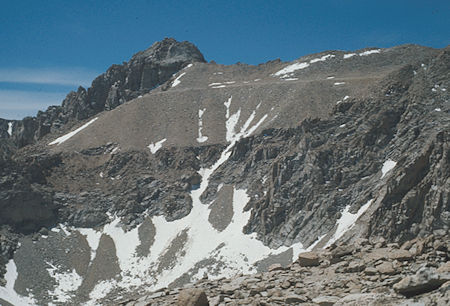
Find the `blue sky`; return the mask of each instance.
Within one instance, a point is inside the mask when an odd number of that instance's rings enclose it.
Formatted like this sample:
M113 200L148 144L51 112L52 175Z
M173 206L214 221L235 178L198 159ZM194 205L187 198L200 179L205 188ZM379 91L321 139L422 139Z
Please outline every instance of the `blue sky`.
M333 49L352 50L367 47L387 47L407 43L414 43L442 49L450 43L450 0L370 1L339 0L331 1L244 1L172 1L115 0L101 1L2 1L0 21L0 117L11 119L19 119L26 115L35 115L38 109L45 109L48 105L59 104L70 90L75 90L79 85L88 86L95 76L105 71L111 64L126 61L136 52L145 49L153 43L166 37L190 41L197 45L206 58L224 64L232 64L238 62L257 64L278 58L288 61L307 54Z

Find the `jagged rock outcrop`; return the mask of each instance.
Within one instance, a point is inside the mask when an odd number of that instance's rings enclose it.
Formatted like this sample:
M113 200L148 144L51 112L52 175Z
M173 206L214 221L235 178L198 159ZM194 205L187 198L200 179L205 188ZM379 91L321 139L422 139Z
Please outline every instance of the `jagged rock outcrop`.
M369 99L350 98L336 105L329 120L307 119L297 128L285 130L264 130L261 135L244 139L235 145L229 162L213 176L219 181L227 183L236 182L248 188L253 196L247 207L253 215L245 229L247 233L256 232L262 240L272 246L289 245L299 240L306 245L312 244L316 238L332 230L345 207L349 206L350 212L355 213L371 199L379 199L372 207L375 211L366 221L369 226L360 228L360 234L364 236L375 235L399 242L421 235L429 234L438 229L448 231L450 227L449 218L450 203L449 176L449 116L443 109L448 107L449 96L446 90L450 85L448 48L425 65L405 66L371 87L373 94ZM396 161L396 166L389 175L382 173L383 164L389 160ZM208 200L218 184L213 181L203 197Z
M14 231L26 234L35 232L44 227L51 227L57 220L57 208L54 204L53 195L53 191L46 186L46 178L53 168L61 163L60 155L48 156L27 156L25 161L19 161L11 159L1 162L0 175L0 211L2 211L0 218L0 224L10 226ZM22 167L24 163L28 167Z
M171 38L167 38L159 42L156 42L146 50L136 53L129 62L125 62L121 65L112 65L106 72L94 79L91 85L87 90L80 86L77 91L73 91L68 94L60 106L51 106L45 111L39 111L36 117L29 117L16 122L11 136L7 134L8 126L0 122L0 138L12 138L19 148L34 143L49 133L60 130L67 124L72 125L78 121L88 118L104 110L110 110L128 101L146 93L170 79L172 75L190 63L199 62L206 62L203 56L193 44L185 41L179 42Z

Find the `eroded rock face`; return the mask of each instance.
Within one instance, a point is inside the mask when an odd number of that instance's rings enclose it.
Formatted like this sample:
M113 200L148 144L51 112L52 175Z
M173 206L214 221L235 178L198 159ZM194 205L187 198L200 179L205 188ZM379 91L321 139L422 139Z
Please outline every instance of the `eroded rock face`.
M46 156L30 156L26 158L27 168L22 168L17 160L8 159L4 162L0 171L1 178L0 185L0 224L11 226L14 230L25 234L35 232L44 227L49 227L55 224L57 217L57 208L54 203L53 196L53 192L45 186L46 182L46 177L53 167L59 165L61 161L58 155L50 157Z
M146 93L170 79L172 75L190 63L197 62L205 62L203 55L191 42L179 42L171 38L167 38L162 41L155 43L146 50L135 54L128 63L126 62L121 65L112 65L109 69L94 80L90 88L86 89L80 86L77 91L73 91L68 94L60 106L51 106L44 112L39 111L36 117L29 117L16 122L12 135L7 134L8 126L0 122L0 138L12 138L19 148L34 143L39 139L51 132L57 131L67 124L86 119L104 110L111 110L128 101Z

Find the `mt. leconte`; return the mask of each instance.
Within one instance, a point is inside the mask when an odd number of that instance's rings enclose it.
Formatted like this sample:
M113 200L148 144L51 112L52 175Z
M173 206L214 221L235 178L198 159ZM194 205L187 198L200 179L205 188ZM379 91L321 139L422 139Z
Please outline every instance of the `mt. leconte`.
M450 48L434 49L411 44L386 49L368 48L352 52L330 51L304 56L288 64L277 60L254 66L239 63L229 66L206 62L199 50L191 43L165 39L120 65L114 65L93 81L90 88L69 93L63 103L20 121L0 120L0 305L18 305L115 304L146 295L149 303L171 304L175 301L162 298L207 277L210 281L268 271L285 270L295 274L298 255L308 251L313 263L316 255L353 245L357 248L340 256L371 251L367 246L395 248L422 239L434 239L436 247L435 269L449 258L450 194L450 101ZM242 303L265 299L265 304L300 304L301 298L292 298L299 285L283 287L291 298L270 295L265 288L237 296L224 289L221 298L208 296L211 304ZM441 302L448 298L448 272L438 275L439 285L429 287L432 292L427 301ZM401 276L389 283L380 283L395 303L412 296L390 286L401 281ZM319 293L304 295L304 303L319 304ZM331 269L337 260L321 260L320 265ZM350 292L336 293L336 302ZM364 267L348 271L363 275ZM423 252L410 257L420 261ZM411 273L423 268L416 263Z

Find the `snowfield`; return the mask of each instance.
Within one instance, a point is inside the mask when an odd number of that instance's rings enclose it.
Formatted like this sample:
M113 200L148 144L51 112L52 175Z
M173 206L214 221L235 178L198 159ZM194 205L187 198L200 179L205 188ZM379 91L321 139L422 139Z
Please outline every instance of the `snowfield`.
M96 117L77 129L65 135L60 137L53 141L48 144L49 145L58 145L65 142L66 141L77 134L78 133L86 128L98 119L98 117Z

